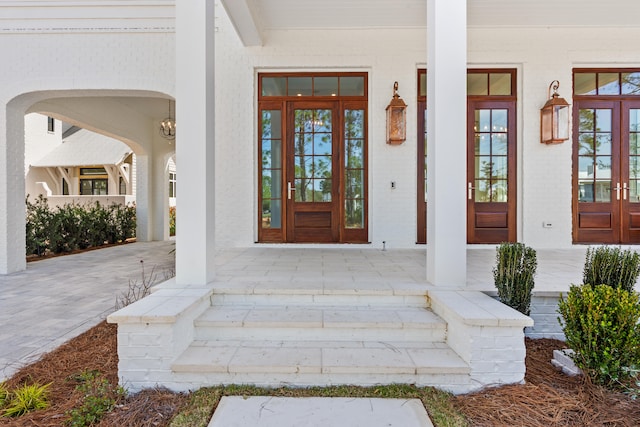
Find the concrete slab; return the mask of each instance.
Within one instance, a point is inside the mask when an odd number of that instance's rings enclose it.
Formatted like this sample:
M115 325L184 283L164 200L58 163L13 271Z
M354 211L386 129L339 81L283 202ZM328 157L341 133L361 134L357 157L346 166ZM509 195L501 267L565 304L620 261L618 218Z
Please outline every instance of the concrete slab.
M433 427L425 409L420 400L416 399L337 398L301 398L228 396L223 397L210 422L208 427L339 427L343 426L356 427Z

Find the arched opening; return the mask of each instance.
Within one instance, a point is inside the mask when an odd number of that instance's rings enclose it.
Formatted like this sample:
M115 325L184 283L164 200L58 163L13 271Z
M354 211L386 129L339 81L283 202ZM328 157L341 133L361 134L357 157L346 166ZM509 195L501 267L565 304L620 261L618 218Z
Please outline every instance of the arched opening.
M148 91L93 90L62 90L25 93L12 99L7 105L6 123L7 163L6 189L7 197L7 214L1 227L7 231L7 240L0 247L0 275L24 269L25 218L24 220L26 190L34 188L33 182L26 186L30 163L43 154L40 148L31 151L25 135L30 124L25 125L25 117L37 113L46 118L46 133L50 132L57 145L62 144L61 134L50 128L51 124L64 123L93 133L102 137L102 142L108 139L120 141L130 154L123 162L110 168L100 164L90 165L82 171L88 173L99 169L105 175L94 179L89 176L81 176L80 165L70 161L77 169L72 174L62 161L52 167L60 166L60 176L47 173L48 179L40 179L42 191L52 191L51 186L57 186L56 192L64 193L65 184L74 182L76 194L81 181L86 188L87 183L100 187L93 193L110 195L134 193L138 220L137 237L141 241L164 240L169 238L169 178L168 159L175 155L175 139L164 138L159 131L159 123L167 117L167 106L174 100L168 94ZM84 147L89 150L107 150L106 143L99 143L92 148ZM62 175L67 172L66 180Z

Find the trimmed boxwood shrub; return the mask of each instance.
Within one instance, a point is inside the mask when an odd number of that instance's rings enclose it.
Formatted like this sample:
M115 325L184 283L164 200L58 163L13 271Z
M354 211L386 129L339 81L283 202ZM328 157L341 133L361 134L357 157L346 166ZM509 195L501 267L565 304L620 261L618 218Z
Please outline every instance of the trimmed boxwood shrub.
M121 242L129 238L135 237L136 227L136 211L135 206L125 206L117 204L105 206L97 202L91 205L67 204L53 209L48 206L47 199L40 195L32 204L27 196L26 205L26 255L44 255L49 252L54 253L70 252L74 250Z
M622 250L617 247L602 246L594 249L588 247L583 274L583 283L595 285L606 284L615 288L621 288L628 291L632 291L640 274L640 256L637 252L629 250Z
M496 256L496 264L493 270L494 279L494 283L498 291L498 296L500 301L526 315L530 314L531 297L537 266L537 259L535 250L520 243L502 243L497 247Z
M568 346L574 350L574 361L591 379L595 383L607 386L614 386L629 380L632 374L630 369L640 365L640 301L637 293L603 284L595 286L585 285L571 287L566 299L561 299L558 310L562 317L558 319L562 325Z

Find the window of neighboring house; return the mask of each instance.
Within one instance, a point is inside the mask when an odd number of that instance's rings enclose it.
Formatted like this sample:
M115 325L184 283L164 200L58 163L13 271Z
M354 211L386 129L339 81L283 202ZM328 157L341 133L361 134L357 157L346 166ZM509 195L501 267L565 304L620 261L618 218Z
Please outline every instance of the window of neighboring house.
M108 186L107 179L80 179L80 195L108 195Z
M125 181L124 181L123 177L119 177L119 194L121 195L125 195L127 194L127 190Z
M171 198L175 198L176 196L176 173L170 172L169 175L169 197Z
M62 194L65 195L69 195L69 186L66 180L63 177L62 182Z
M80 195L108 195L108 178L106 170L102 167L95 167L91 168L80 168Z
M55 119L52 117L48 117L47 120L47 131L50 133L54 133L55 131Z

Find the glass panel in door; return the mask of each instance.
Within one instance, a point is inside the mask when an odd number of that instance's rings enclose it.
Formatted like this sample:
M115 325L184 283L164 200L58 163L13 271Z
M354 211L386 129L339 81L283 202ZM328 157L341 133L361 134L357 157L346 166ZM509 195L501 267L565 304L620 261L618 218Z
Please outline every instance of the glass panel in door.
M331 110L323 109L315 110L295 110L294 115L295 128L294 145L294 162L295 202L332 202L331 184L332 178L332 161L333 147Z

